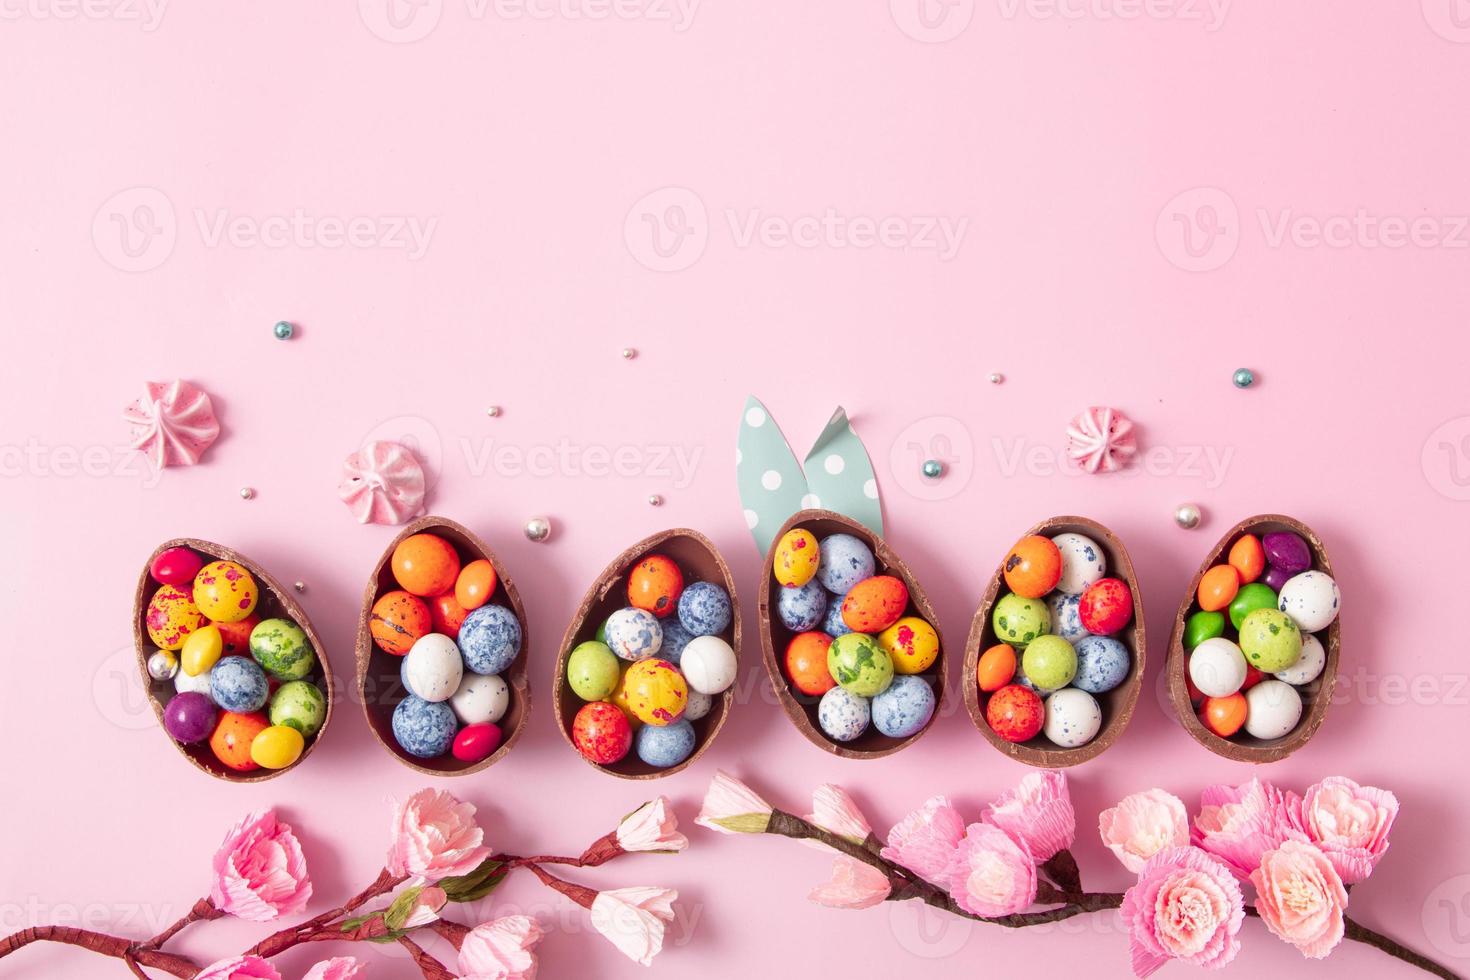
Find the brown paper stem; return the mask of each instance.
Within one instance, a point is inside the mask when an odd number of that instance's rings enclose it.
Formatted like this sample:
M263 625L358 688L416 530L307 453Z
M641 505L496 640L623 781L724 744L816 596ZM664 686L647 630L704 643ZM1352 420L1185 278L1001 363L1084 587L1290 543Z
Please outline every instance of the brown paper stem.
M75 928L58 926L39 926L20 931L0 941L0 959L35 942L53 942L72 945L106 956L132 961L138 965L162 971L181 978L193 978L201 968L185 957L152 949L141 948L128 939Z
M188 913L166 929L141 945L140 948L160 948L190 924L200 921L209 921L222 917L225 913L216 908L211 899L206 897L199 900Z
M455 976L445 968L443 964L407 937L398 937L397 943L409 952L424 977L428 980L455 980Z

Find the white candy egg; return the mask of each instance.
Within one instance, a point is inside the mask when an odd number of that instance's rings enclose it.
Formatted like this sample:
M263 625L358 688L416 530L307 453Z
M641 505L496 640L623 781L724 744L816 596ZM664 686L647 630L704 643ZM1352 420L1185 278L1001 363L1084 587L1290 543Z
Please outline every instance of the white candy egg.
M1271 679L1260 682L1246 692L1248 712L1245 727L1246 732L1255 738L1269 740L1280 738L1292 731L1300 720L1303 708L1301 697L1295 688L1283 681Z
M428 702L442 702L447 700L458 690L463 674L463 659L457 646L450 637L438 633L430 633L416 640L404 659L401 669L401 681L410 692Z
M1306 571L1291 578L1283 585L1278 598L1278 609L1290 616L1303 633L1313 633L1326 628L1337 618L1340 602L1340 592L1335 580L1324 572L1316 571Z
M1062 571L1056 589L1064 593L1074 595L1082 593L1088 586L1105 577L1107 569L1106 556L1096 542L1087 536L1073 532L1066 532L1055 536L1051 539L1060 552Z
M1290 668L1274 673L1275 677L1289 684L1296 685L1305 685L1316 679L1324 671L1326 660L1326 652L1320 640L1314 635L1304 633L1299 658Z
M1076 688L1064 688L1050 695L1045 703L1044 735L1055 744L1069 749L1087 744L1097 736L1102 724L1102 715L1099 704L1091 694Z
M690 689L688 695L683 718L692 722L704 717L710 713L713 705L713 700L712 696Z
M1214 637L1201 642L1190 655L1188 667L1190 678L1198 690L1208 697L1226 697L1239 691L1247 677L1247 663L1241 650L1234 642L1223 637Z
M472 673L465 673L458 688L450 698L450 706L461 723L467 725L489 722L498 723L508 709L510 697L509 686L499 675L479 675Z
M692 691L708 695L720 694L733 685L737 674L737 659L734 651L726 641L716 636L699 636L690 641L682 654L679 667Z
M197 675L190 676L186 671L178 670L173 677L176 693L196 692L212 698L210 679L210 671L205 671Z

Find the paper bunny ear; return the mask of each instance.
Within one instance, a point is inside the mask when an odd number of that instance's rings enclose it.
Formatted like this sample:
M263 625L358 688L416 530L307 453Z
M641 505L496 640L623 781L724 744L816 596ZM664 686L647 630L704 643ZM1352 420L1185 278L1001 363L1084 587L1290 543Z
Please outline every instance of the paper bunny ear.
M768 552L780 527L797 510L819 507L839 512L882 534L881 504L871 460L841 407L837 408L805 459L805 471L763 404L752 395L746 402L738 441L737 479L746 521L763 556Z

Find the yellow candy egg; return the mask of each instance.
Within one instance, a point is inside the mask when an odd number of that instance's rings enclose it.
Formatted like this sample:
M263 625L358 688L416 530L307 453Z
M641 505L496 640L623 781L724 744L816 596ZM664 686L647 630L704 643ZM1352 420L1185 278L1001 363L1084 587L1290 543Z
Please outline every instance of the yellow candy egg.
M179 656L180 666L187 675L196 676L208 672L223 654L223 635L217 626L209 624L193 632L186 638Z
M631 664L621 685L626 693L629 707L637 718L644 723L658 727L667 726L682 718L688 699L687 683L675 665L665 660L650 658Z
M917 674L927 669L936 661L939 651L939 639L936 631L928 622L918 617L904 617L878 635L877 640L880 647L891 656L894 671L898 674Z
M304 749L305 741L301 732L294 728L284 725L272 725L261 730L253 739L250 750L251 759L262 768L273 769L283 769L295 763L300 757Z
M634 710L631 701L629 686L629 677L631 664L624 666L617 684L613 691L605 700L617 706L629 720L631 728L636 732L643 723Z
M164 585L155 592L149 603L145 613L145 625L152 643L163 651L179 651L190 633L207 624L207 620L196 605L189 592L172 585Z
M194 580L193 591L194 602L204 615L217 622L230 623L245 619L255 609L259 594L258 586L250 572L238 563L231 561L217 561L204 566Z
M776 545L773 561L773 574L778 583L786 587L798 587L806 585L816 574L820 556L817 539L811 532L801 528L794 528L786 533Z

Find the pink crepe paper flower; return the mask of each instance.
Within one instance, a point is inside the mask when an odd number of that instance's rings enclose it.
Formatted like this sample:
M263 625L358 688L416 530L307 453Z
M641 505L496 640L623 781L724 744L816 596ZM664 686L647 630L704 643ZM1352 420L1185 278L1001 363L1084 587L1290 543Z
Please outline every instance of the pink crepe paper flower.
M1305 957L1319 959L1328 955L1344 938L1344 913L1348 900L1348 894L1331 861L1315 845L1292 840L1263 855L1259 867L1249 876L1257 891L1256 911L1272 933L1298 948Z
M366 976L367 965L352 957L337 957L316 963L303 975L303 980L361 980Z
M415 793L402 804L392 799L391 841L387 865L390 872L431 881L465 874L475 869L490 853L490 849L483 845L484 834L474 820L475 806L460 801L445 791L425 788Z
M674 918L672 903L678 898L675 890L649 887L634 887L599 892L593 900L589 911L593 927L631 959L645 966L650 965L663 946L666 924Z
M263 922L298 912L305 908L312 894L312 887L302 850L290 826L277 820L273 810L250 813L230 830L214 856L210 901L221 911L245 920Z
M806 817L807 821L855 844L862 844L871 833L871 827L855 803L844 789L833 784L823 784L813 792L813 813ZM805 841L819 847L826 846L814 841Z
M883 858L903 866L931 883L938 884L965 834L964 819L946 796L936 796L927 801L921 808L911 813L891 829L886 846L880 851Z
M1147 977L1170 960L1175 958L1200 967L1220 968L1232 961L1241 948L1238 936L1244 917L1243 892L1231 869L1223 861L1195 847L1178 847L1158 852L1146 862L1136 884L1125 893L1120 912L1129 931L1132 966L1138 978Z
M770 823L773 807L740 781L718 769L705 797L700 814L696 819L696 824L721 833L764 833Z
M866 909L879 904L887 898L891 889L887 876L872 866L840 854L834 863L830 880L814 889L808 896L810 901L829 907L843 909Z
M266 959L252 955L246 955L221 960L205 967L202 971L195 975L194 980L282 980L281 975Z
M439 918L439 913L447 902L447 895L443 889L431 886L422 888L416 898L412 910L400 929L412 929L431 924Z
M1399 809L1398 800L1392 792L1369 786L1362 786L1346 777L1329 777L1307 789L1302 802L1302 822L1306 835L1330 860L1344 884L1350 885L1368 879L1389 846L1388 836Z
M538 961L532 951L544 936L544 930L536 919L523 915L514 915L500 918L476 927L464 937L458 956L458 970L465 980L534 980Z
M687 837L677 831L678 821L668 798L661 796L654 800L647 802L623 819L615 832L618 845L625 852L643 852L652 851L675 852L686 850L689 844Z
M1201 795L1201 810L1195 818L1192 836L1195 845L1225 861L1240 880L1245 880L1259 865L1262 854L1277 847L1286 840L1307 840L1301 828L1301 799L1296 794L1278 789L1256 778L1238 787L1217 785L1206 788Z
M1188 846L1190 841L1187 811L1178 797L1156 788L1127 796L1113 807L1102 812L1099 817L1099 833L1102 841L1129 871L1136 874L1142 871L1148 860L1161 851Z
M1065 775L1056 771L1031 772L1022 778L1018 786L990 805L985 819L1025 846L1037 863L1045 862L1061 851L1070 848L1076 834L1076 821Z
M953 854L941 878L955 902L966 911L982 917L1005 916L1024 910L1036 900L1038 883L1034 858L1024 845L993 824L975 823L968 826L964 837Z

